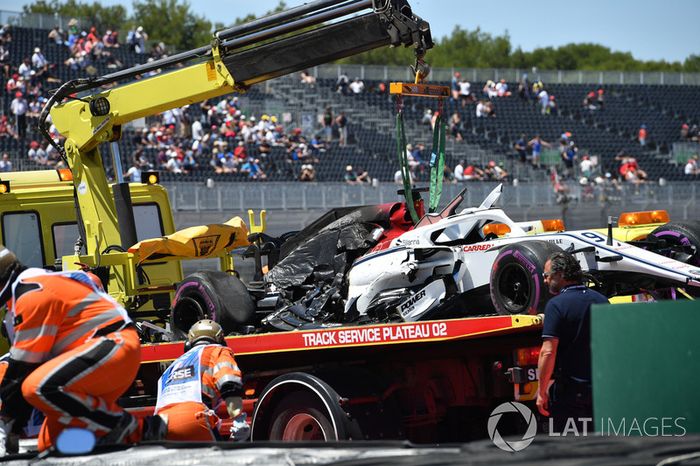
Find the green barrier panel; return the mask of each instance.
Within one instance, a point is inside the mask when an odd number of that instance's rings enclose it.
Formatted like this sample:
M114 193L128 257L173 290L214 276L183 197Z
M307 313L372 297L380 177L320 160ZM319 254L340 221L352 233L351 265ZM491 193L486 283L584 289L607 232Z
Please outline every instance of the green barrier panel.
M674 150L673 153L673 158L677 163L685 165L687 162L689 158L693 157L696 153L697 152L690 151L678 150Z
M544 165L555 165L561 162L561 157L559 151L555 149L546 149L541 152L540 158L540 163Z
M591 340L593 379L594 429L603 435L650 436L681 436L691 432L700 433L700 303L696 301L643 303L592 306L591 323Z

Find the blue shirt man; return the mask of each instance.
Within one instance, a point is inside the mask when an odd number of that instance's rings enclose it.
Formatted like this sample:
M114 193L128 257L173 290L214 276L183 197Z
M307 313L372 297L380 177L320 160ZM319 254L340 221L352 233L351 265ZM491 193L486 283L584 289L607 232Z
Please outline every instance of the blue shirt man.
M580 433L584 423L592 417L590 336L590 309L592 304L608 303L607 297L584 285L581 268L576 258L567 252L561 251L551 255L544 265L544 280L550 291L555 296L546 304L543 333L543 342L538 362L539 378L539 386L537 398L537 407L542 415L551 417L550 426L557 432L562 432L569 424L577 425ZM555 381L550 390L550 382L553 378Z

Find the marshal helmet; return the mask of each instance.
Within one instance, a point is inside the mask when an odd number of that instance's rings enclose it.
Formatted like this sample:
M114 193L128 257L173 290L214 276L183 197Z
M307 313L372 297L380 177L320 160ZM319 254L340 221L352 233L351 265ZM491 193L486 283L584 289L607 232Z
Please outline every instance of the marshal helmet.
M224 333L222 327L214 321L209 319L204 319L193 324L188 333L187 340L188 346L191 348L199 344L224 344Z

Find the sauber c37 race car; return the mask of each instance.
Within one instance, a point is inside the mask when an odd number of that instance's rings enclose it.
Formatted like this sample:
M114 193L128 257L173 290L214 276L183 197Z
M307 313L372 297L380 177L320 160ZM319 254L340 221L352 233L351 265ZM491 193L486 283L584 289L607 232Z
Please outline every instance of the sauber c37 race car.
M682 290L679 296L700 295L700 273L697 229L683 230L692 241L669 241L663 237L669 230L677 233L677 228L648 230L633 244L614 239L611 224L607 230L564 231L562 222L548 222L549 231L543 231L543 222L514 222L503 210L493 207L500 197L503 188L499 184L479 206L456 211L464 191L440 213L424 215L414 227L401 203L333 211L278 246L281 259L263 278L262 282L247 289L240 283L223 285L203 276L185 279L191 286L178 289L178 296L186 308L188 302L197 301L203 288L211 288L209 295L224 295L206 300L201 309L215 308L225 327L233 331L244 325L270 330L290 330L363 323L415 321L497 313L504 314L534 314L542 311L550 295L543 278L544 262L554 251L565 250L575 255L582 267L587 284L609 297L650 292L663 299L675 296L663 290ZM184 328L194 318L181 311L174 319L174 327Z

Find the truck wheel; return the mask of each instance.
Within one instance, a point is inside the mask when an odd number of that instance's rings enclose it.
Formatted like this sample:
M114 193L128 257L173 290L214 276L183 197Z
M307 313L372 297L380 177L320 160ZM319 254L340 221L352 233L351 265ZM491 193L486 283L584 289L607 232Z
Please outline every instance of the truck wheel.
M667 247L663 248L656 248L652 245L649 249L661 255L673 258L680 261L700 267L700 223L696 222L671 222L658 227L649 234L647 239L661 239L665 240ZM689 246L694 248L695 252L690 254L683 248L678 247Z
M341 405L341 398L331 386L316 376L302 372L291 372L279 376L268 383L261 393L255 406L251 428L251 440L308 440L331 441L363 438L358 424Z
M269 440L294 441L338 441L338 434L334 429L327 410L318 398L307 392L295 392L286 396L277 407L272 416L273 421L269 435Z
M171 312L171 328L176 332L187 333L192 324L203 318L209 318L220 324L226 334L236 330L240 326L250 321L255 312L255 305L245 285L236 277L225 272L213 271L195 273L186 277L177 288L173 308Z
M544 265L548 257L553 253L562 250L558 246L544 241L528 241L505 246L500 252L493 265L490 278L490 293L492 302L498 314L536 314L543 311L544 306L551 296L543 279Z

